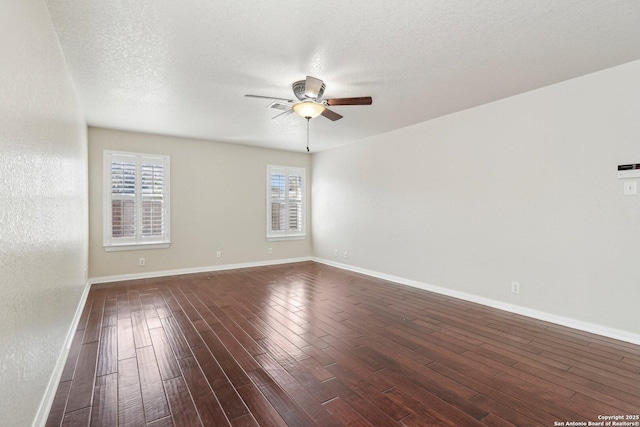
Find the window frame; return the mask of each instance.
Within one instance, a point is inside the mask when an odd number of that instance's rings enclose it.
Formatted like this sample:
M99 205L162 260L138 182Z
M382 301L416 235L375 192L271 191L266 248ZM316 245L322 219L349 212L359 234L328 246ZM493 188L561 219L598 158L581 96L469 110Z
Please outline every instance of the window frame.
M302 240L306 238L307 234L307 223L308 197L306 171L304 167L283 166L275 165L267 165L266 184L266 237L268 241L289 240ZM292 230L276 231L272 230L272 208L271 179L272 175L277 171L281 171L285 173L286 178L285 187L288 186L290 175L300 176L302 192L301 201L302 208L301 223L301 230ZM289 192L285 190L285 210L289 212ZM289 225L287 221L287 229Z
M168 248L171 242L170 237L170 156L154 154L129 152L114 150L103 150L103 246L106 251L119 251ZM136 169L135 192L133 196L135 203L135 236L127 239L113 238L112 233L113 228L112 217L112 200L112 166L114 159L127 159L134 163ZM143 237L142 232L142 204L143 194L141 190L141 166L145 161L155 165L163 164L163 235L159 237Z

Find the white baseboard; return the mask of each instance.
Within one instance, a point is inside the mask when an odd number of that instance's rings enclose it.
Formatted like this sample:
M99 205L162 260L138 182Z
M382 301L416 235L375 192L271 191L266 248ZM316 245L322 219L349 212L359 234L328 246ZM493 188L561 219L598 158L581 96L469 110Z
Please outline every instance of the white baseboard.
M585 322L570 318L503 302L471 294L428 284L404 278L357 267L350 265L335 262L330 260L313 257L313 261L346 270L421 289L459 299L480 304L513 313L560 325L587 332L635 344L640 345L640 335L625 331L596 324Z
M179 275L198 273L219 271L244 268L266 266L311 261L312 257L293 258L252 262L200 267L180 269L148 272L109 276L96 277L88 279L91 284L108 283L113 282L151 278Z
M57 360L41 401L32 425L32 427L44 427L51 409L66 362L74 336L80 320L88 295L91 286L91 282L87 281L79 301L72 321L67 333L62 350Z

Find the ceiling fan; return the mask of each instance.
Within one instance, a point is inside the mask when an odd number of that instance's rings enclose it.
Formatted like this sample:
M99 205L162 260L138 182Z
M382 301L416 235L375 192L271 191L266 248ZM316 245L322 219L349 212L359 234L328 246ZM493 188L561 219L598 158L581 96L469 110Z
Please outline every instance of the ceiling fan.
M321 115L333 121L340 120L343 116L327 108L329 106L368 105L372 105L372 97L366 97L322 99L326 86L323 81L314 77L307 76L305 80L300 80L293 83L292 88L295 96L298 100L284 98L256 95L245 95L246 97L270 99L274 101L269 107L283 112L272 118L274 119L281 116L290 114L294 112L303 118L310 119Z

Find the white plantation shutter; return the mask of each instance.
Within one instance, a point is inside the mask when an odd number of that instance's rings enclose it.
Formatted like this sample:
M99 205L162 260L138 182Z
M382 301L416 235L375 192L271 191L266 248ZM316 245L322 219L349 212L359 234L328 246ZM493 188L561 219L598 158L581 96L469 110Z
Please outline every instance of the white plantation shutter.
M105 184L105 212L104 245L107 250L129 249L141 247L167 247L169 240L169 157L130 153L105 151L104 156Z
M123 158L113 158L111 165L111 214L112 218L111 225L111 238L118 239L135 238L136 219L135 216L135 193L136 171L136 164L129 159Z
M303 211L302 206L303 199L302 184L302 176L290 172L288 176L289 184L289 193L288 204L289 208L288 223L288 227L289 231L301 232L303 221L302 215Z
M301 168L295 168L275 166L268 166L267 170L268 194L267 238L289 238L302 237L306 234L305 227L305 191L304 184L305 170Z
M164 164L152 164L143 160L141 167L141 175L140 179L141 187L142 215L141 213L141 233L143 238L156 238L164 236Z
M271 190L270 192L271 196L271 231L282 232L286 231L286 195L285 191L286 183L286 175L284 171L277 170L270 174Z

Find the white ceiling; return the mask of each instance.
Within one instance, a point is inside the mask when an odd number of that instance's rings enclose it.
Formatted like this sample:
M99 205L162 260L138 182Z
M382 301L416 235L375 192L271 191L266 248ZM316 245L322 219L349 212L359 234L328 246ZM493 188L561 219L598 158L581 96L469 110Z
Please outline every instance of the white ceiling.
M270 101L243 97L247 94L292 98L291 84L309 74L326 82L325 98L372 96L374 105L331 107L345 117L335 123L321 116L311 121L311 150L319 151L596 71L640 59L640 0L433 0L407 1L369 0L363 1L239 0L46 0L57 33L89 125L305 152L306 120L292 114L272 121L277 111L265 108Z

